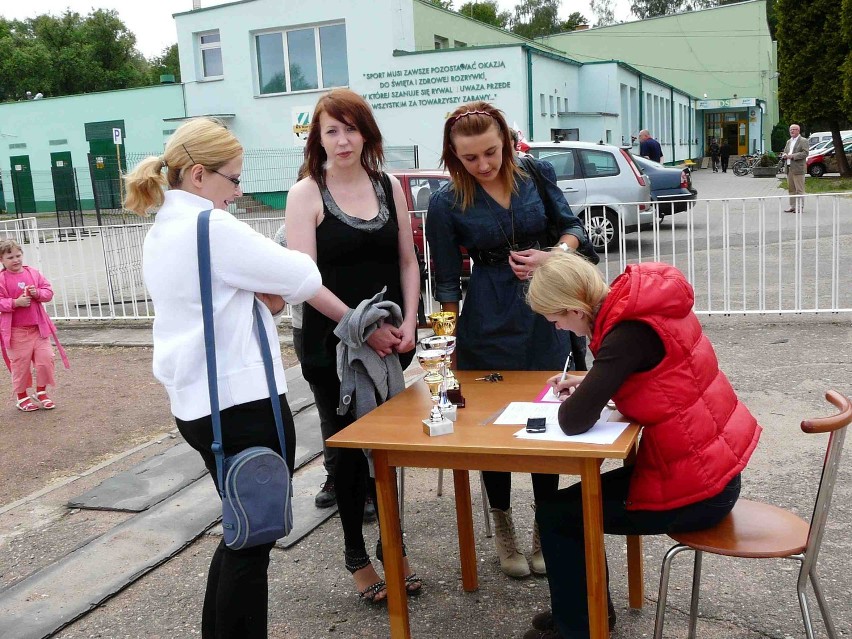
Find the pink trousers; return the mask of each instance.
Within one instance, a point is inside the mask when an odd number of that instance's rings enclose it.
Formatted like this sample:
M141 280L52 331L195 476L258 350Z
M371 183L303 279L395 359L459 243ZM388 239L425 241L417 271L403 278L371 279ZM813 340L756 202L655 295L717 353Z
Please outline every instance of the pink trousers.
M32 385L32 365L36 366L36 387L55 386L55 375L54 352L48 337L41 337L38 326L20 326L12 328L11 341L8 353L11 363L11 370L14 393L25 393Z

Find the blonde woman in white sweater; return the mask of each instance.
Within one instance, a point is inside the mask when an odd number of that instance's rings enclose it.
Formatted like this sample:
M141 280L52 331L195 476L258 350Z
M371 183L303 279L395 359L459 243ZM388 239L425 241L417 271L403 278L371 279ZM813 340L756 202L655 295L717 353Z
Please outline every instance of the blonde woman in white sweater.
M297 304L315 295L322 285L319 273L310 256L278 246L226 212L229 203L242 194L239 184L244 152L238 140L218 121L200 117L181 126L168 141L163 156L144 159L126 178L126 208L142 215L157 207L155 221L145 240L143 255L144 279L155 308L153 369L155 377L165 386L178 429L189 444L201 454L214 482L216 478L215 458L210 448L213 436L207 380L196 243L197 214L211 208L210 233L213 302L219 394L224 451L226 456L252 446L267 446L281 453L293 473L295 442L293 419L285 398L287 387L279 349L273 349L273 365L285 429L287 452L280 449L258 341L253 332L252 306L257 295L273 314L283 311L285 301ZM202 639L267 638L267 571L272 543L235 551L220 543L212 558L202 616ZM272 315L264 312L264 325L271 344L279 343Z

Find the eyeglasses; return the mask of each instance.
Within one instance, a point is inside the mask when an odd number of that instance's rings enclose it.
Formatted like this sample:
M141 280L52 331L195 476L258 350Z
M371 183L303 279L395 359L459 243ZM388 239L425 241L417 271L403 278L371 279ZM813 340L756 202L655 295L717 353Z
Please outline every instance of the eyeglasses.
M214 169L207 169L212 172L223 177L232 183L235 187L239 187L241 180L238 178L232 177L222 173Z

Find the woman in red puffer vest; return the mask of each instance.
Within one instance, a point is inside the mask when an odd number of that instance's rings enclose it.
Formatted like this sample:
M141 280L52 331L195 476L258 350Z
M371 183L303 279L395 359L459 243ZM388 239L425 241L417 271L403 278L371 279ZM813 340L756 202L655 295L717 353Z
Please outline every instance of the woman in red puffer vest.
M549 381L563 400L559 410L559 424L567 434L577 434L590 429L611 397L621 414L644 426L636 463L601 475L604 531L609 534L642 535L698 530L714 526L731 511L740 493L740 476L757 444L761 429L720 369L712 346L693 311L694 292L682 273L673 266L660 263L632 264L608 287L595 266L575 254L554 253L535 272L526 298L531 307L561 329L589 337L595 363L585 378L553 376ZM584 639L589 636L580 484L574 484L537 509L537 517L550 586L552 611L537 614L525 639ZM615 611L610 602L610 626L615 623Z

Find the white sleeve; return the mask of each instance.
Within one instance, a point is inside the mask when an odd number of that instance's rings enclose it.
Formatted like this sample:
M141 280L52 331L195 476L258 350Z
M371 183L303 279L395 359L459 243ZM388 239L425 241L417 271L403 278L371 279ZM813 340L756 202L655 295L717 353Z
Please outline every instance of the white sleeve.
M214 273L232 287L248 291L281 295L287 302L294 304L302 302L314 296L319 290L322 283L318 268L310 256L300 252L284 248L224 211L214 209L211 219L210 229L211 261Z

